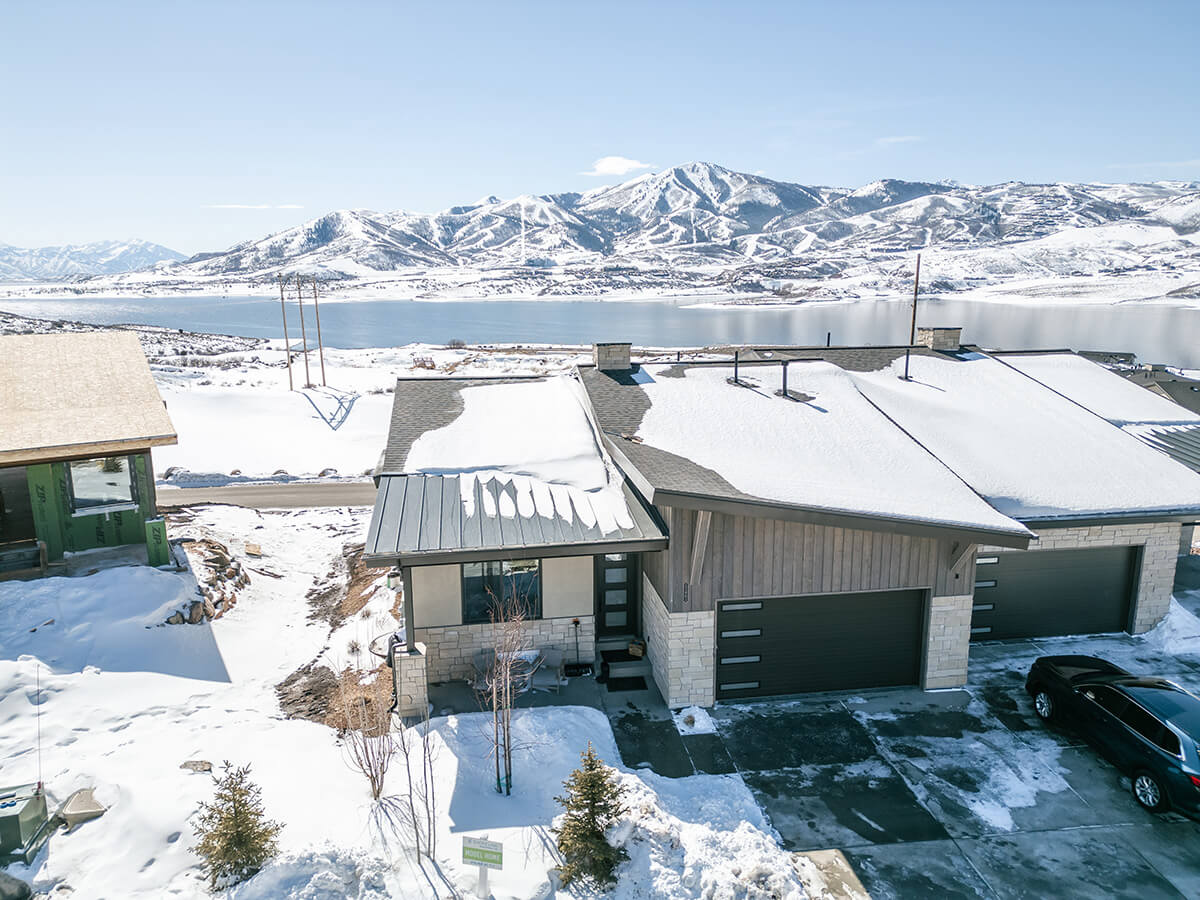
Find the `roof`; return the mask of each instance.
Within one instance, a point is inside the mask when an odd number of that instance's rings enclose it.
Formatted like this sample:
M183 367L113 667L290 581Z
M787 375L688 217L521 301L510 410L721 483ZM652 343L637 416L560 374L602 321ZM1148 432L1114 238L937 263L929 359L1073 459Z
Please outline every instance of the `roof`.
M789 364L789 398L781 398L782 368L777 365L740 365L738 385L732 384L733 367L726 362L639 366L624 374L580 367L581 377L611 451L638 475L639 485L656 504L683 506L692 498L702 498L696 505L711 507L713 499L741 505L743 513L788 518L786 510L804 511L848 527L879 527L881 521L936 529L977 532L1024 546L1030 534L1022 525L992 508L942 463L892 423L861 395L848 372L827 361L798 359ZM875 349L871 363L894 359L897 351Z
M398 565L426 565L507 557L571 555L662 549L667 545L666 528L627 484L621 484L616 517L608 498L559 486L547 486L519 476L482 479L467 474L382 476L364 553L365 560Z
M902 379L902 361L873 373L854 373L855 384L888 416L959 475L998 510L1024 523L1037 523L1190 516L1200 512L1200 476L1146 446L1141 440L1015 368L1037 357L1022 355L999 359L977 352L963 352L957 356L913 357L910 382ZM1122 413L1139 402L1162 402L1146 392L1144 400L1122 393L1141 390L1072 355L1083 366L1091 366L1104 378L1092 399Z
M1147 387L1165 387L1167 382L1154 382L1145 386L1068 351L1049 353L996 354L1005 363L1092 412L1193 471L1200 472L1200 415Z
M536 551L544 556L661 548L666 544L665 530L603 449L576 377L567 376L485 379L402 379L397 382L389 440L378 469L378 493L365 556L378 563L424 564Z
M176 434L135 333L120 331L97 331L80 333L0 336L0 447L0 465L16 465L90 455L113 455L177 442Z

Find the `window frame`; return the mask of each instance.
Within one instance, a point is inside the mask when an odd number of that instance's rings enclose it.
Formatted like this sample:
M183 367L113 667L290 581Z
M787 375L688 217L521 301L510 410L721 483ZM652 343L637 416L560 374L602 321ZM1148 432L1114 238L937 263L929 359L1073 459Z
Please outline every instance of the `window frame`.
M468 597L466 581L466 566L500 566L500 576L484 576L485 580L490 577L498 577L501 585L501 600L507 599L507 583L503 568L519 563L536 562L535 583L538 590L533 610L527 612L526 621L538 621L543 619L544 608L543 585L543 560L540 556L518 559L502 559L484 560L460 564L460 592L459 603L460 621L462 625L485 625L493 623L490 617L484 618L468 618L467 601Z
M72 518L100 515L106 515L117 512L135 511L140 508L140 495L136 473L136 454L117 454L110 456L87 457L65 461L66 483L69 504ZM123 500L109 503L87 506L78 505L73 468L76 463L103 463L104 459L125 459L127 467L125 474L128 478L130 501Z

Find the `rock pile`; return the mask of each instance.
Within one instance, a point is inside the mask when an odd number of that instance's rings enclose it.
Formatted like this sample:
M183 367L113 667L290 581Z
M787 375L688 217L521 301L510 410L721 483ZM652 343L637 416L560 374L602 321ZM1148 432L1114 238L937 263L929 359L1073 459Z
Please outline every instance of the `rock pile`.
M166 624L194 624L220 617L237 603L238 591L250 584L250 577L240 561L234 558L226 546L208 537L188 542L184 546L197 581L199 597L184 608L176 611L166 619Z

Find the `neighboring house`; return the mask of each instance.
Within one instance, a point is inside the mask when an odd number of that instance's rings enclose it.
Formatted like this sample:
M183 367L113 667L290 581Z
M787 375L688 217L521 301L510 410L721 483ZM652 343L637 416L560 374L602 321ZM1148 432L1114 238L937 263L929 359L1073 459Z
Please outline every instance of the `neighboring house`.
M145 545L150 565L169 561L165 525L157 515L151 448L178 441L136 336L126 331L84 333L0 336L0 576L50 570L69 553L122 545Z
M671 707L803 692L911 684L932 688L964 684L971 640L1148 629L1168 610L1181 525L1200 517L1200 476L1005 362L959 343L959 329L922 329L923 347L777 348L740 351L738 361L632 365L628 345L596 345L594 363L566 376L536 379L399 381L366 559L404 569L411 669L435 681L467 675L473 651L490 640L481 598L510 584L539 583L541 608L535 644L573 648L573 620L579 618L583 658L592 658L595 640L644 637L652 676ZM563 522L596 522L584 535Z

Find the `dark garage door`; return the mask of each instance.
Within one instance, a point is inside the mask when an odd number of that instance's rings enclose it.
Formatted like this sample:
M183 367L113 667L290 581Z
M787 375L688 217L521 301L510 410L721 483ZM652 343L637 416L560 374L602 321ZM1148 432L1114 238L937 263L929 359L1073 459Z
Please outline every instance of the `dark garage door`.
M978 557L972 620L972 640L990 640L1123 631L1127 628L1138 554L1135 546L1070 550L1010 552Z
M718 601L716 682L718 700L820 691L916 684L919 680L925 600L924 591L884 592Z

